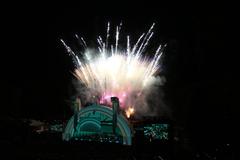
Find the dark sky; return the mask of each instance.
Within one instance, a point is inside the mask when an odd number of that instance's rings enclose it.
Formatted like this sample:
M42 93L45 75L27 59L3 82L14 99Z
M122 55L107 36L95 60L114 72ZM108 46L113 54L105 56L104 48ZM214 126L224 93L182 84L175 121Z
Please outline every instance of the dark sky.
M82 12L81 13L76 8L41 9L40 11L28 10L17 10L8 14L4 18L3 29L5 45L3 54L2 65L4 83L2 83L3 104L2 108L2 114L10 116L40 118L61 118L65 112L69 112L69 107L66 101L71 97L71 84L73 76L70 72L73 68L72 61L59 41L60 37L71 43L73 47L77 45L73 43L75 33L81 34L85 39L91 43L95 41L96 35L105 33L107 20L111 22L114 26L123 21L123 34L129 34L135 37L146 31L153 22L156 22L155 33L151 47L156 47L160 42L168 44L163 62L164 66L163 74L167 77L167 82L164 88L166 101L167 105L171 108L174 120L188 129L190 133L200 132L204 136L208 137L208 133L213 134L230 135L236 120L238 110L235 103L236 97L236 89L234 76L236 76L234 59L230 50L233 39L230 38L232 22L231 17L223 12L213 10L207 11L191 9L192 10L176 10L170 7L164 10L160 10L155 9L155 13L151 15L121 16L92 16ZM205 132L206 129L215 132Z

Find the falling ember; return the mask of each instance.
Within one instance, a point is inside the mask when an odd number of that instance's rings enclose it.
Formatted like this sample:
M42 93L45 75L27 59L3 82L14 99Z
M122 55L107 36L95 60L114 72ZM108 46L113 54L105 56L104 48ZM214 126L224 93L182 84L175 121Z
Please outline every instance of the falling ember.
M159 61L163 52L163 49L165 46L160 45L155 52L152 57L148 57L143 55L150 40L153 35L153 28L155 24L151 26L147 33L143 33L138 39L136 43L132 47L131 45L129 36L126 37L126 49L122 49L118 48L119 44L117 43L119 42L121 25L116 27L115 45L109 44L108 40L110 36L109 32L110 30L110 25L108 22L107 30L107 34L104 42L102 37L99 36L97 39L98 45L99 43L98 51L94 51L87 48L87 45L83 38L80 38L76 35L78 39L86 49L84 53L79 56L61 39L61 41L67 50L69 54L73 57L76 67L74 74L80 81L83 84L92 91L92 96L99 97L99 103L108 105L111 104L110 97L114 96L118 97L120 102L121 108L125 109L128 117L135 112L133 108L127 108L127 106L135 106L136 102L140 96L143 90L149 87L153 84L156 79L155 74L160 68Z
M126 110L125 111L127 118L131 118L129 117L134 114L134 108L132 107L130 107Z

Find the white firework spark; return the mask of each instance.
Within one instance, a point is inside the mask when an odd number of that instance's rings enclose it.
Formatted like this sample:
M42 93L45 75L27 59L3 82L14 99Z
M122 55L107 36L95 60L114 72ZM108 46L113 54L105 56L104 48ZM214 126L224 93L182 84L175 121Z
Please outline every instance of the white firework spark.
M96 94L100 97L100 103L109 104L110 102L110 97L114 96L118 97L121 104L121 107L127 110L130 106L134 106L133 102L132 97L136 97L140 95L143 90L153 84L155 79L154 75L160 68L159 61L161 57L163 50L164 46L160 45L157 49L152 59L148 57L143 55L144 52L150 40L153 35L153 29L155 24L152 25L146 34L144 33L139 37L136 43L132 47L130 44L130 38L131 37L127 36L126 49L124 50L118 48L119 44L119 36L121 25L116 27L115 44L110 46L108 41L110 36L110 23L108 23L107 28L107 33L105 43L100 35L97 39L98 45L98 51L92 52L88 49L85 41L81 38L76 35L77 38L82 41L83 46L87 48L83 54L83 58L79 58L79 56L73 52L69 46L62 40L61 41L67 50L74 58L76 66L75 72L75 76L88 88L92 90Z

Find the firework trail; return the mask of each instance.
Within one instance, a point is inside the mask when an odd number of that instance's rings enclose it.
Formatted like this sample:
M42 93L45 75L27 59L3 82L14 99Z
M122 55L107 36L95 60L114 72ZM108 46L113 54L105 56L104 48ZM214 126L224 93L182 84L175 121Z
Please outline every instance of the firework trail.
M67 51L73 57L76 68L74 74L79 79L81 83L91 91L91 97L98 97L100 103L108 105L110 104L110 97L115 96L119 97L120 104L122 108L129 112L133 113L133 109L137 107L136 105L139 99L143 98L142 94L145 89L151 87L156 81L155 73L160 70L160 66L159 61L163 52L163 49L165 46L160 45L157 49L152 58L143 55L149 42L153 35L153 30L155 23L151 26L147 33L144 33L140 36L135 44L131 46L130 38L128 35L126 38L126 49L119 49L119 40L120 32L122 24L116 27L115 41L114 45L109 44L110 30L110 23L108 23L107 28L107 32L105 40L104 42L102 36L98 36L97 40L98 44L98 51L93 51L87 48L87 44L82 37L80 39L77 34L75 36L84 47L85 51L81 56L77 55L61 38L61 40Z

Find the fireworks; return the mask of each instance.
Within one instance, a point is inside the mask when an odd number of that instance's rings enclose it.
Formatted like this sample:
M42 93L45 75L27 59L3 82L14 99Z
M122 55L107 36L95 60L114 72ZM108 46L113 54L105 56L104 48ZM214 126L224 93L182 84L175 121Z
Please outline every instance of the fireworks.
M125 112L128 119L129 118L130 118L131 115L134 114L134 108L132 107L128 107L130 108L127 108Z
M73 57L76 67L74 74L86 87L92 91L93 97L99 97L99 102L103 104L110 104L110 97L114 96L118 97L120 102L121 108L125 108L128 117L133 114L136 102L141 95L144 89L149 87L154 83L155 79L154 75L160 68L159 60L160 60L163 50L164 46L160 45L155 52L151 58L143 55L153 34L153 30L155 23L151 26L147 33L143 33L138 39L134 45L131 45L129 36L126 37L126 49L119 49L119 39L121 27L122 25L117 26L116 29L115 41L114 45L109 45L108 41L110 36L110 23L108 23L107 32L104 42L103 38L99 36L97 39L98 45L98 50L96 51L88 49L87 45L83 38L79 38L76 34L76 36L82 43L85 48L85 52L80 56L73 52L69 46L62 40L61 41L67 50Z

